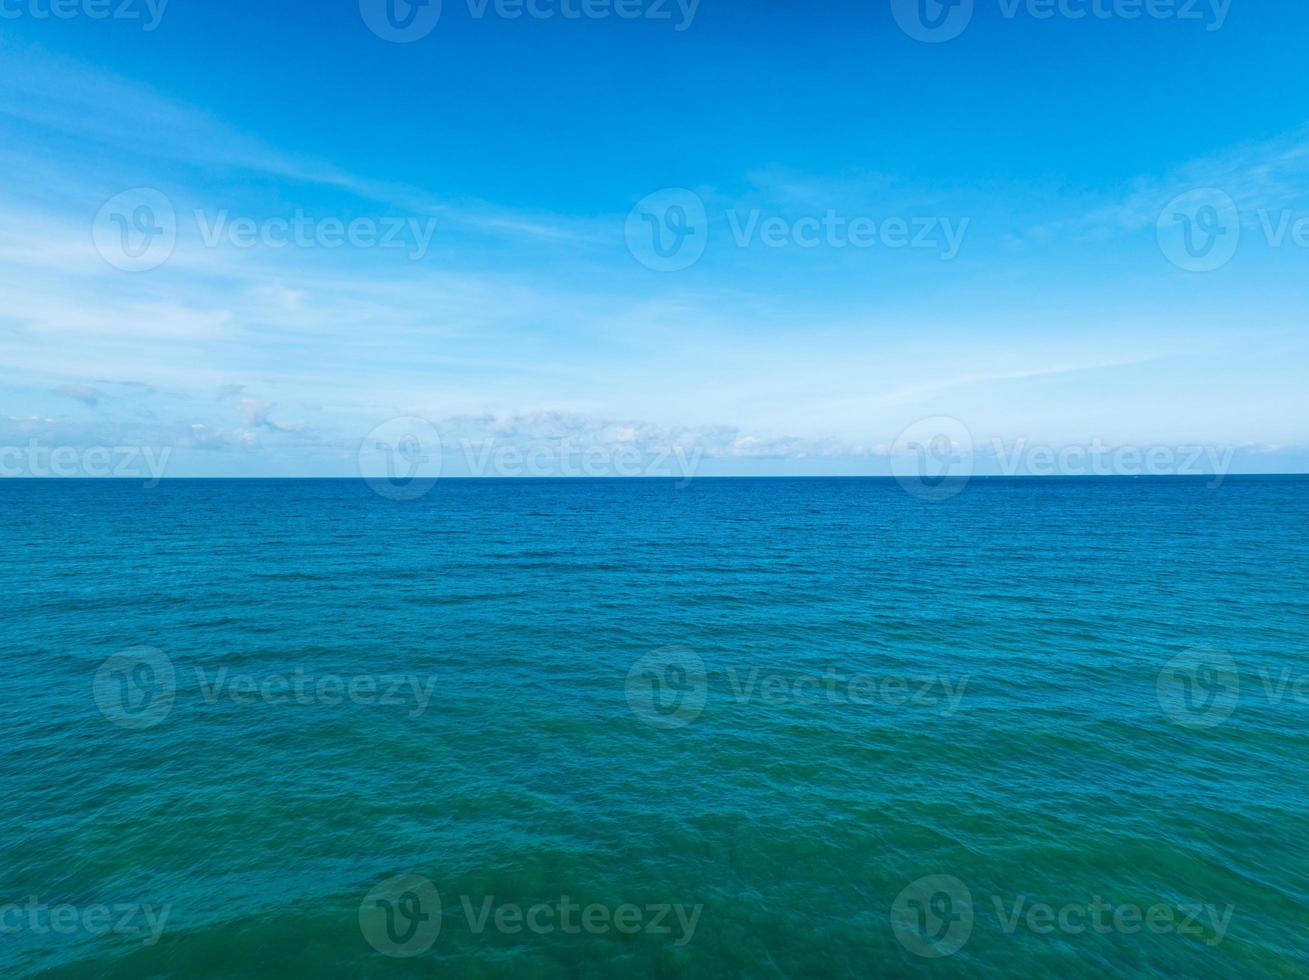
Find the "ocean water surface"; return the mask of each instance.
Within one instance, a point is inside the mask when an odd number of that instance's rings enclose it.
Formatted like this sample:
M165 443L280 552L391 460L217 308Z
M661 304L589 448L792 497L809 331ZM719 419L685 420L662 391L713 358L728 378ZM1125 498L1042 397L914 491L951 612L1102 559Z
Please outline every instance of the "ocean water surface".
M526 977L1309 976L1309 477L1231 477L1217 487L1208 479L978 479L948 501L919 500L891 480L444 480L417 501L390 501L357 480L0 481L2 691L0 969L6 977Z

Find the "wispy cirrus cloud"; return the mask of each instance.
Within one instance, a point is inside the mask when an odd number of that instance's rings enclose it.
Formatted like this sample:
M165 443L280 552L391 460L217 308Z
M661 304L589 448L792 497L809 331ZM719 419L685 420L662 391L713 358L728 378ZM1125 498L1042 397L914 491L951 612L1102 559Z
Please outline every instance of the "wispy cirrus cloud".
M394 209L435 216L455 226L494 235L532 238L546 241L601 242L613 240L613 230L598 227L596 222L556 215L521 214L489 202L447 199L401 183L364 176L327 161L289 151L229 124L204 111L168 98L145 85L69 59L54 57L8 42L0 44L0 115L51 130L83 142L114 147L124 158L170 161L219 169L254 172L280 179L337 190ZM12 145L2 152L13 168L30 161L32 177L48 176L48 164L18 152Z
M1201 322L1181 309L1138 315L1095 270L992 255L906 277L875 255L824 252L811 267L787 250L735 249L719 221L705 262L681 275L653 275L627 255L613 201L584 201L574 214L532 213L412 187L288 149L137 82L7 43L0 65L0 156L9 179L0 192L0 357L9 370L0 385L0 413L40 421L49 437L83 438L89 407L104 438L146 440L193 448L207 459L348 474L354 443L380 421L410 412L441 421L457 437L522 443L565 438L607 447L674 444L726 461L871 458L915 417L964 414L980 436L1083 424L1133 440L1147 424L1230 434L1241 425L1293 441L1300 396L1290 375L1305 347L1292 336L1271 367L1234 357L1252 328L1230 317ZM943 212L990 219L1010 204L1006 194L867 171L813 174L763 164L744 173L730 191L703 188L710 210L818 215L833 207L847 217ZM1289 199L1308 166L1301 132L1141 180L1092 212L1077 195L1022 202L1043 215L1046 235L1140 232L1175 186L1196 182L1226 185L1240 201ZM196 232L194 213L267 216L267 202L247 197L248 185L275 186L283 203L336 215L369 207L439 215L436 248L423 262L378 251L208 246ZM164 265L140 275L109 266L87 232L96 206L142 174L167 189L180 220L176 245ZM1236 419L1202 396L1219 376L1252 419ZM1259 401L1270 376L1286 386L1275 410ZM1069 293L1068 281L1081 279L1098 291L1093 304ZM140 389L119 388L113 377L139 379Z
M1155 226L1162 208L1173 198L1188 191L1212 188L1228 194L1241 210L1251 215L1261 209L1304 207L1309 204L1309 125L1265 140L1248 142L1186 163L1164 174L1139 178L1116 200L1093 210L1084 219L1088 226L1114 231L1135 232Z

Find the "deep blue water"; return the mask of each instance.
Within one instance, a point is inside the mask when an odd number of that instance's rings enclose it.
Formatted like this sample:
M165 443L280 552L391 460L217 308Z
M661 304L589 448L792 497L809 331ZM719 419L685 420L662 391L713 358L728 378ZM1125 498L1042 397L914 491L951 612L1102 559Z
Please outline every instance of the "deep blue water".
M936 503L905 494L893 480L443 481L417 502L385 500L360 481L0 481L2 690L0 972L55 977L328 976L1208 976L1309 976L1309 478L1233 477L1215 489L1208 479L975 479L960 496ZM515 917L543 904L530 929Z

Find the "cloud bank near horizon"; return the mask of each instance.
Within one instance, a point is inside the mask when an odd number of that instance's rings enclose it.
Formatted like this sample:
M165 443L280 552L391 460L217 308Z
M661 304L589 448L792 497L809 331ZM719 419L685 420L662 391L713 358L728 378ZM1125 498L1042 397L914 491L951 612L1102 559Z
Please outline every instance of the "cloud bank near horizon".
M1013 185L935 184L883 172L809 174L762 158L732 186L708 183L691 189L708 209L705 256L684 272L656 273L635 260L624 235L627 209L650 188L549 213L413 187L305 153L127 78L11 42L0 60L0 154L12 178L0 192L0 359L0 443L172 446L189 474L351 475L354 447L378 423L410 415L432 420L447 438L529 449L565 439L614 452L660 444L694 450L725 472L882 469L898 436L922 418L957 418L979 444L1235 447L1258 469L1302 469L1309 458L1309 396L1301 380L1309 344L1275 281L1304 256L1259 240L1257 212L1308 214L1309 133L1302 129L1173 164L1109 191L1054 194ZM1169 264L1154 236L1161 206L1197 186L1226 188L1252 231L1231 265L1202 278ZM133 273L107 262L92 230L106 200L143 185L164 195L176 213L175 243L164 263ZM821 228L828 215L851 221L968 219L958 255L898 247L888 238L808 245L800 229ZM334 246L336 225L371 221L372 243ZM292 228L299 215L307 237L280 245L269 224ZM376 241L390 227L400 247Z

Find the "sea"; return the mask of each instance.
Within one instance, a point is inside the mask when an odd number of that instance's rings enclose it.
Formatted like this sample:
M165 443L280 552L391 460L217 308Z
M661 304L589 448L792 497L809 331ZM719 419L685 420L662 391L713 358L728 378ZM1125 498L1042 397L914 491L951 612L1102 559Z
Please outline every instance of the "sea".
M908 493L894 479L443 479L412 500L379 493L365 480L0 480L0 645L9 668L0 673L0 976L57 978L280 977L1306 977L1309 962L1309 477L979 478L942 500Z

